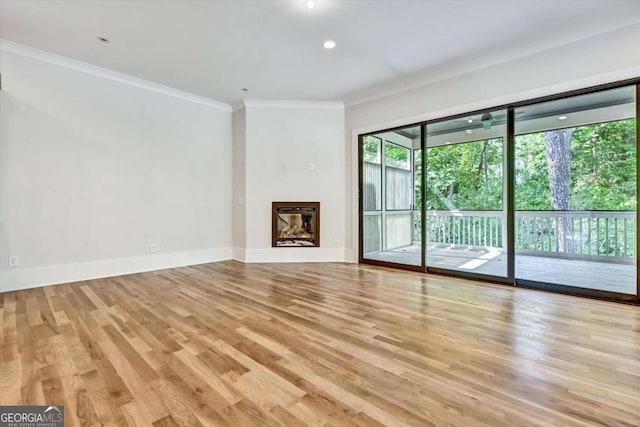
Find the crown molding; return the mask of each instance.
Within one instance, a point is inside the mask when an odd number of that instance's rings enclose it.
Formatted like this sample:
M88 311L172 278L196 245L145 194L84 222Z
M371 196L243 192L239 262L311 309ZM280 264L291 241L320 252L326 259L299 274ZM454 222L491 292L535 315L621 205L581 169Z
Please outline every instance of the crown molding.
M313 109L344 109L344 103L341 101L303 101L281 100L265 100L245 99L243 102L245 108L283 108L306 109L304 108Z
M4 39L0 39L0 51L7 52L38 60L59 66L90 74L95 76L166 95L207 106L230 112L232 111L231 105L209 98L139 78L115 71L97 66L49 52L37 49Z

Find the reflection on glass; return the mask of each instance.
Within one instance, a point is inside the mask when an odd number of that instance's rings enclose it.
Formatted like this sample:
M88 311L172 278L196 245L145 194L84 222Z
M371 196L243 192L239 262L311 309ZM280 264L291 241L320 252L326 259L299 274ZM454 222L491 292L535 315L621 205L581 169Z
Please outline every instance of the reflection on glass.
M416 165L420 166L421 161L419 157L421 140L419 126L411 127L362 137L361 158L363 210L362 228L363 232L363 258L368 259L418 266L422 264L420 221L420 212L415 199L421 193L417 186L421 178L416 176Z
M388 141L385 144L385 172L386 194L386 209L390 211L393 210L411 210L414 201L411 164L411 149Z
M425 199L427 214L426 230L427 234L427 266L501 277L505 277L507 273L506 240L506 222L504 174L506 123L506 111L493 111L474 116L435 123L427 126L427 151L426 160L427 188Z
M626 87L527 106L516 109L516 188L516 278L525 280L629 294L635 294L636 176L636 144L635 87Z
M362 139L362 145L361 149L362 155L361 163L362 177L362 187L361 191L363 202L363 214L361 226L363 230L363 252L365 256L372 253L378 253L382 247L382 225L381 220L382 216L380 212L382 208L382 170L381 155L382 139L371 136L364 136Z

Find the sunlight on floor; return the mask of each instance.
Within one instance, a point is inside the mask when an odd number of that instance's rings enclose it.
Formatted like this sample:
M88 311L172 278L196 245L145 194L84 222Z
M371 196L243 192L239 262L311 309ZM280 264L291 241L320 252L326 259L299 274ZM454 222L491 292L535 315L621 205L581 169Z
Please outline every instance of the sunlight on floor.
M457 268L468 270L473 270L502 254L502 252L496 251L491 251L478 258L471 260Z

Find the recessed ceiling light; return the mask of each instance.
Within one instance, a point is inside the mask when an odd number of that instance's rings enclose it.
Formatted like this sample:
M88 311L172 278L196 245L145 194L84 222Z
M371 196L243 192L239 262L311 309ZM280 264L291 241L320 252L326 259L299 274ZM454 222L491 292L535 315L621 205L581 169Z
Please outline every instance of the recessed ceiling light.
M467 135L468 134L472 134L473 131L471 129L467 129L469 130L466 130Z
M326 49L331 49L335 48L336 44L335 41L331 40L327 40L323 43L323 47Z
M313 9L315 5L315 2L312 0L308 0L306 4L309 9Z
M468 123L473 123L473 119L468 119Z
M560 116L558 116L558 120L564 120L568 119L568 116L564 115Z
M97 40L104 43L108 43L110 42L109 39L108 39L104 37L97 37Z

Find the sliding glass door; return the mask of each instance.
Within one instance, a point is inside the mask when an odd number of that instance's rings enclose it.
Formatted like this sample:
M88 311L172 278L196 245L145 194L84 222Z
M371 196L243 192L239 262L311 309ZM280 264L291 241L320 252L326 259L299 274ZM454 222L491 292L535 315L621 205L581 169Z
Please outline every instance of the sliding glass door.
M500 282L514 285L609 299L640 302L637 262L638 129L637 125L639 84L613 85L540 99L369 134L360 136L360 261L370 263Z
M482 275L503 278L507 277L506 188L504 180L506 163L506 110L497 110L430 124L426 125L426 192L425 196L426 212L426 265L432 268L466 273L470 275Z
M361 201L362 205L361 227L362 231L361 259L383 263L396 264L418 267L422 266L421 217L420 211L422 171L421 126L405 128L361 137L360 144Z
M515 267L516 279L525 284L571 287L573 292L582 293L590 289L616 297L636 294L636 211L637 207L636 114L635 86L629 86L525 106L516 109L515 132L516 263Z

